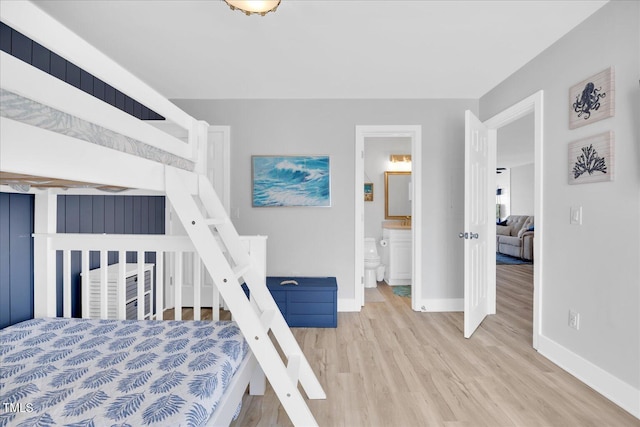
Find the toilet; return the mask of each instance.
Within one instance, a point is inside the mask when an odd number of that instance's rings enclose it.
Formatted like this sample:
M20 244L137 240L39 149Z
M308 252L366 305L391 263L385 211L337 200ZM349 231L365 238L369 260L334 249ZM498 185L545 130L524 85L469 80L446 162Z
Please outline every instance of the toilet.
M380 257L377 250L376 242L374 238L364 238L364 267L365 271L364 284L365 288L375 288L377 285L377 281L382 280L384 276L384 266L380 262Z

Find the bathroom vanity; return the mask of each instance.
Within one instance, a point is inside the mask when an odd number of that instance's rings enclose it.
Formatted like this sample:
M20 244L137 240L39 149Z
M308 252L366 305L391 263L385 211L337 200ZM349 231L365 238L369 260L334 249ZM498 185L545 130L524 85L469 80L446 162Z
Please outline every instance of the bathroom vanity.
M383 240L387 242L386 246L383 246L383 262L386 266L384 278L385 282L391 286L406 285L411 285L412 273L412 231L410 225L403 225L402 222L391 221L383 223Z

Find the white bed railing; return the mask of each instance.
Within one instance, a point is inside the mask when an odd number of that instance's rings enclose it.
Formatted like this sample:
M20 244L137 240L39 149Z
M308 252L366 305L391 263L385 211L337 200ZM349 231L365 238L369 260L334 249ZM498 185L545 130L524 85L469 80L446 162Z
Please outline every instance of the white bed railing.
M81 253L81 278L88 278L90 273L90 257L93 252L100 255L100 274L100 318L106 318L110 308L108 304L108 283L107 268L109 253L117 253L119 261L125 260L128 253L137 253L137 276L143 279L145 270L145 254L155 254L155 311L153 318L162 321L164 310L168 308L165 303L166 297L165 290L172 287L173 296L174 320L181 320L182 309L183 277L183 254L192 252L193 272L193 310L194 320L200 320L202 307L212 307L213 320L218 320L219 297L214 285L212 301L202 301L201 292L204 282L204 276L201 272L201 262L189 237L183 236L149 235L41 234L33 234L35 252L42 254L46 265L35 267L41 269L43 274L36 274L34 282L34 294L39 296L34 301L34 317L57 317L57 273L56 251L62 252L63 317L72 317L72 279L71 275L72 253ZM266 276L266 236L242 236L241 239L248 249L253 262L260 273ZM125 262L119 262L117 280L117 305L115 311L120 319L125 319L125 297L126 293ZM90 303L89 280L81 280L81 302L84 316ZM145 287L145 280L137 280L137 301L144 301ZM138 303L137 308L137 319L145 319L145 303ZM173 271L173 282L167 287L166 272ZM173 269L169 268L169 263L173 263Z

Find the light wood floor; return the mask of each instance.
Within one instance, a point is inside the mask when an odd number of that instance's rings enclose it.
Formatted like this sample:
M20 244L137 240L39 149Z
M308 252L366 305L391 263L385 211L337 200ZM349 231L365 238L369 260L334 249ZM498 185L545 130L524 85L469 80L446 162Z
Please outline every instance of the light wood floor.
M498 297L497 314L486 319L470 340L465 340L462 333L463 313L417 313L410 310L410 298L395 296L387 285L378 286L387 301L366 304L361 313L338 313L338 329L293 328L294 333L328 395L326 400L308 402L320 426L395 426L640 426L639 421L534 351L531 346L532 328L532 265L498 266ZM265 396L244 397L242 411L233 426L290 426L290 421L269 387Z

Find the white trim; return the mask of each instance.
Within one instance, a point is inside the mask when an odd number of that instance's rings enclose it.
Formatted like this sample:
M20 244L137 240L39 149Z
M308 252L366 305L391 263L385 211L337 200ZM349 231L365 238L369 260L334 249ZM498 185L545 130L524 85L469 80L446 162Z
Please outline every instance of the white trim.
M359 312L361 309L361 305L353 298L338 298L337 303L337 312Z
M364 175L364 158L363 158L365 138L380 137L411 137L412 165L412 180L413 184L412 207L412 283L422 283L422 157L421 150L422 144L421 125L373 125L371 126L356 126L355 135L355 163L354 167L355 177L354 184L355 224L354 243L355 251L354 268L355 300L359 307L364 306L364 201L363 197ZM421 311L424 305L422 298L422 288L418 286L412 286L412 310Z
M209 160L208 154L209 144L218 144L215 148L221 156L214 159L214 165L207 165L203 173L207 175L210 181L214 186L228 215L230 215L230 187L231 177L230 170L231 158L230 136L231 131L230 126L208 126L206 142L207 144L201 152L201 159ZM215 177L208 174L211 169L216 175ZM214 135L220 135L220 140L216 140Z
M541 90L497 114L483 123L491 130L496 130L525 116L530 113L534 114L534 213L536 233L535 237L534 254L533 317L533 328L532 345L534 349L538 349L541 331L542 313L542 301L543 285L542 281L544 245L543 193L543 157L544 135L544 111L543 106L544 94ZM490 231L494 234L488 237L495 241L495 227ZM490 291L495 295L495 288ZM489 193L493 194L494 186ZM492 302L495 306L495 296Z
M0 87L36 102L128 137L148 144L183 158L193 160L196 154L192 149L192 145L183 141L156 127L125 112L30 65L0 50ZM197 122L193 119L186 131L190 131Z
M164 165L156 162L53 132L2 117L0 117L0 170L13 173L34 174L34 170L40 176L109 185L159 191L164 191ZM114 173L114 165L117 165L118 170L127 173Z
M424 309L421 311L428 312L459 312L464 311L464 298L451 298L449 299L427 299L423 300L424 304Z
M599 393L637 418L640 418L640 389L635 388L554 341L543 335L539 335L538 348L539 353Z

